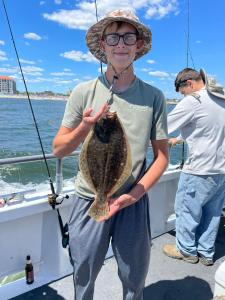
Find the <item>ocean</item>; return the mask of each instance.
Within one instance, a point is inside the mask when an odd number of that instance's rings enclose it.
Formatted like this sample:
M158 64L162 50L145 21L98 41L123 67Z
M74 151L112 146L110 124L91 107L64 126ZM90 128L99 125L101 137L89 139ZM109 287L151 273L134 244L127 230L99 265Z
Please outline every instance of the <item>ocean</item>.
M32 116L28 99L0 98L0 159L5 158L17 157L40 154L42 153L36 130ZM20 163L16 164L0 165L0 194L5 194L32 188L39 189L49 189L47 172L43 160L36 162ZM45 153L47 154L52 152L52 141L61 123L66 103L66 101L58 100L31 100L40 135ZM63 176L66 185L71 183L76 175L78 167L78 162L77 157L72 157L63 159ZM170 155L170 164L175 165L181 164L182 156L182 144L171 148ZM48 163L52 179L55 180L55 160L48 160ZM149 164L152 159L151 149L149 149L147 160ZM168 104L168 112L175 106ZM185 153L186 156L186 148Z

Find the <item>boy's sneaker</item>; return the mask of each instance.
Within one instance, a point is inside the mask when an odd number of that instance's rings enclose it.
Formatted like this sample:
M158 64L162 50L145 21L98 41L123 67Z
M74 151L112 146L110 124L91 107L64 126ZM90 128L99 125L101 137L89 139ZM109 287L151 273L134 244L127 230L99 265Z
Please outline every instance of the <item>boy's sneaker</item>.
M204 257L201 257L200 255L199 260L203 265L208 266L212 266L214 264L213 259L208 258Z
M184 256L176 247L176 245L166 244L163 248L163 253L172 258L183 260L190 263L194 264L198 262L199 260L198 256Z

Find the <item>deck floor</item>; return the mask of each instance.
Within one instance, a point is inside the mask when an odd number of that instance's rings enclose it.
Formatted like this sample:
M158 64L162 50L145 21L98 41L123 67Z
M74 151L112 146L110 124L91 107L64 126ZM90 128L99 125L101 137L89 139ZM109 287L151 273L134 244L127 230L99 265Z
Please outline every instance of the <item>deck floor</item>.
M213 297L213 293L215 281L214 279L215 273L218 267L225 259L225 217L222 216L218 235L216 243L215 265L209 267L203 266L200 262L194 265L189 263L169 258L162 253L162 248L165 243L175 243L174 230L152 240L152 245L150 266L146 282L146 287L144 293L144 300L211 300ZM117 275L117 267L114 257L106 260L104 265L97 279L95 291L94 300L122 300L122 290L120 282ZM36 300L74 300L72 275L14 298L10 300L26 300L34 298Z

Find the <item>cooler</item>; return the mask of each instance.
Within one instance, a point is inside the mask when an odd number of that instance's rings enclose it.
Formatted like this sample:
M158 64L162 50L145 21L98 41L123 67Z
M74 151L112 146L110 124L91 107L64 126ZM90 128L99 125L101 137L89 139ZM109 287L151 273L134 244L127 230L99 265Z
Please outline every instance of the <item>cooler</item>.
M220 296L224 295L225 297L225 260L218 268L215 274L215 281L214 296Z

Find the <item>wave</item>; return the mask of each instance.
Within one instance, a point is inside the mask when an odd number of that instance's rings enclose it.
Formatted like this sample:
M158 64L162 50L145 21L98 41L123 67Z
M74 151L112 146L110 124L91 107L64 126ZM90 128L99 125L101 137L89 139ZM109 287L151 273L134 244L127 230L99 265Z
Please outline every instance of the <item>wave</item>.
M2 195L16 193L24 191L34 190L37 192L46 192L46 194L52 193L51 192L50 186L48 181L45 181L39 184L37 184L30 182L26 184L24 184L17 182L9 183L1 179L0 180L0 196ZM70 188L74 186L74 178L70 178L63 181L63 188L68 189L66 188Z

